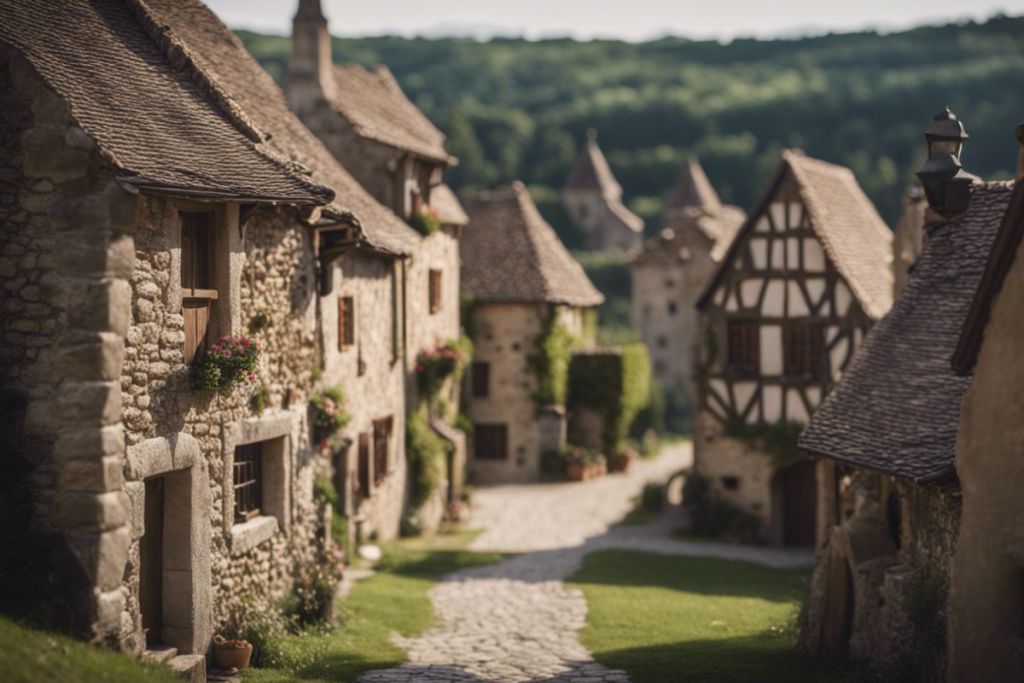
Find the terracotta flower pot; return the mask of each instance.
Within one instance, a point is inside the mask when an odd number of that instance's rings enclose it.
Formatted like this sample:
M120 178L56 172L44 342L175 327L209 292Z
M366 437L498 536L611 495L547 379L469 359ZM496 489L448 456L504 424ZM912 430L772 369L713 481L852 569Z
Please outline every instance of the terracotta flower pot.
M233 647L215 646L214 651L214 660L218 668L227 670L234 669L245 669L249 664L253 649L251 644L247 643L241 647Z
M570 462L566 464L565 470L566 478L570 481L584 481L587 477L587 466L580 462Z
M608 472L627 472L631 466L634 458L631 455L623 453L619 453L608 460Z

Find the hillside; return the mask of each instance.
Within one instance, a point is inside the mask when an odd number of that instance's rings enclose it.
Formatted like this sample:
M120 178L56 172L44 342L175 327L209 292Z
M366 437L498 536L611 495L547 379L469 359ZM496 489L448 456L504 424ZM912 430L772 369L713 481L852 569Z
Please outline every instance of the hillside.
M571 245L575 240L556 210L552 189L561 186L586 128L594 126L631 206L656 228L662 195L687 155L697 154L725 200L748 208L755 200L784 146L800 146L812 155L851 166L890 224L895 222L900 199L925 153L921 134L931 115L947 103L963 118L971 135L964 157L967 169L984 177L1007 177L1014 165L1016 144L1010 131L1024 116L1024 18L995 17L987 22L921 28L888 35L866 32L787 40L738 40L728 44L672 38L638 44L610 41L496 39L488 42L453 39L431 40L388 37L333 40L334 60L388 64L412 99L449 133L451 150L462 160L452 177L454 185L493 185L519 177L529 183L542 207ZM289 38L240 32L240 37L276 79L281 76L290 46Z

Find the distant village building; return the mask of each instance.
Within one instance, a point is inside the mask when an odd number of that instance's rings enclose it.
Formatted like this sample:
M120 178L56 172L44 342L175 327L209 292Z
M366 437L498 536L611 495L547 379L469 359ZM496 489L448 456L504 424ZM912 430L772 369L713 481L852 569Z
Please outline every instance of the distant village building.
M1024 364L1020 355L1024 296L1024 152L1022 148L1015 187L970 308L953 358L955 370L963 377L972 376L971 385L962 398L955 464L962 489L962 511L959 536L951 567L949 610L950 681L1024 679L1024 660L1019 646L1024 613L1019 584L1024 563L1024 538L1021 533L1024 504L1020 492L1024 483L1024 462L1021 457L1024 440ZM1024 127L1017 127L1018 138L1024 145Z
M590 130L583 150L573 167L562 192L562 200L571 221L585 235L585 248L589 250L617 249L629 251L639 247L643 238L644 222L622 203L622 188L616 180L604 155L597 143L596 131Z
M469 415L474 424L471 472L476 482L528 481L540 478L542 452L556 450L566 442L565 406L548 404L541 396L543 383L548 381L550 371L534 361L550 334L568 334L586 345L594 343L585 318L604 300L560 241L551 226L544 221L523 184L516 182L509 188L463 198L472 226L462 241L462 291L471 298L472 318L466 324L472 331L475 353L469 380ZM567 372L567 366L553 371Z
M5 460L5 503L26 510L26 518L7 520L28 537L2 554L5 584L12 570L22 574L33 616L131 652L161 647L198 681L212 634L244 596L274 601L290 590L296 568L310 564L323 550L326 527L313 495L314 476L332 473L348 487L365 534L396 536L406 500L404 432L408 315L406 293L423 291L407 283L409 257L424 239L372 197L289 111L284 96L218 18L197 0L92 3L84 0L56 0L45 7L23 3L0 4L0 222L0 284L8 295L0 317L0 421L11 461ZM310 398L329 388L343 388L352 421L341 434L322 441L310 420ZM219 345L237 354L259 343L258 367L229 390L221 381L233 371L203 363Z
M442 181L445 168L457 161L444 150L445 136L409 101L388 69L380 65L371 71L359 65L335 65L331 63L330 38L319 0L301 0L293 24L293 52L288 64L286 90L291 107L335 156L377 200L421 233L419 237L404 229L410 238L395 251L415 254L395 267L394 292L352 292L352 285L341 284L339 304L330 310L342 311L347 300L356 308L344 315L374 319L392 306L388 298L393 295L395 307L406 309L406 318L396 321L399 350L391 360L409 376L403 385L393 378L381 385L381 377L367 376L367 388L389 386L407 391L407 412L414 412L425 398L417 396L414 372L418 355L458 339L460 334L459 235L469 220L451 189ZM437 527L447 504L459 499L465 464L465 437L452 426L459 403L457 384L445 386L447 412L442 416L434 403L430 407L433 427L452 443L454 454L448 465L449 484L444 495L433 497L418 522L428 530ZM379 281L386 274L375 267L368 272L352 263L347 272L341 259L340 281L370 279ZM379 430L383 414L366 416L366 430L360 438ZM371 341L371 345L351 344L353 358L382 348ZM383 497L394 499L389 509L399 511L404 492L398 488ZM365 456L365 448L357 444L353 460ZM356 519L362 522L361 501L355 507Z
M768 442L783 442L808 421L851 360L870 326L887 312L892 302L891 234L849 169L812 159L796 151L784 151L780 165L763 199L743 224L698 303L701 313L700 402L694 430L695 469L709 480L714 494L761 520L763 540L778 544L812 545L814 539L815 476L813 463L781 453L768 454Z
M954 465L960 429L965 456L980 457L977 430L962 431L961 410L971 379L954 372L951 361L1013 190L1010 182L973 182L968 212L948 220L928 211L923 249L891 311L873 328L853 362L801 437L800 448L817 457L819 546L802 639L805 648L849 655L878 667L915 672L915 677L931 680L945 679L949 576L961 529L961 488ZM987 420L978 409L995 410L990 382L971 394L975 404L966 408L968 421ZM996 472L983 464L964 461L965 484L991 486ZM960 560L982 571L988 560L979 557ZM985 548L999 548L997 537L984 535ZM983 510L988 494L979 492L976 502ZM974 595L979 600L990 599L987 588ZM976 528L962 538L978 538ZM971 520L992 520L983 513ZM963 586L977 586L972 577ZM963 614L978 614L971 606Z
M925 237L924 224L925 214L928 206L922 191L917 187L908 192L904 199L900 216L893 237L894 259L894 296L898 296L906 284L910 271L922 252Z
M664 390L669 412L691 414L696 401L696 390L691 381L699 344L699 321L695 304L746 217L740 208L723 205L697 160L693 158L684 165L666 207L666 227L658 236L648 239L630 264L632 289L631 316L634 329L638 330L650 353L654 374Z

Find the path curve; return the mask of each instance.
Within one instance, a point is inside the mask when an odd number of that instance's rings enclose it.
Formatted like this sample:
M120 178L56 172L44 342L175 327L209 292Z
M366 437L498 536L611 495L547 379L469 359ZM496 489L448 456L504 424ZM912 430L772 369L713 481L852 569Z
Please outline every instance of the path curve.
M445 577L429 592L437 613L437 625L416 638L393 637L395 643L407 651L410 661L396 668L369 672L358 679L363 683L466 682L518 683L528 681L591 683L626 683L630 680L624 671L609 669L596 662L579 641L578 632L585 624L586 604L582 593L563 584L591 551L614 548L671 554L710 556L751 561L778 567L806 566L811 557L805 552L710 543L693 543L670 539L671 519L643 527L611 527L631 509L633 500L647 482L663 482L693 461L689 443L669 446L657 459L639 462L627 475L612 475L592 482L500 486L481 489L475 494L472 526L485 529L470 546L472 550L522 553L496 564L458 571Z

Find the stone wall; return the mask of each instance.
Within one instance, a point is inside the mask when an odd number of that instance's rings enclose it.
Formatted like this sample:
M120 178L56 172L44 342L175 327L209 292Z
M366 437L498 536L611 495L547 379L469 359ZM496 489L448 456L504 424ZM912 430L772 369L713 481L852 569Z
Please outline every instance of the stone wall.
M406 499L407 462L405 456L405 368L406 350L403 345L402 292L402 266L396 259L354 249L338 258L332 266L332 290L320 301L322 332L323 366L321 385L341 388L348 398L346 407L352 419L342 434L352 442L342 466L347 468L347 480L351 486L357 483L358 438L362 434L368 435L372 449L373 421L389 417L393 420L388 463L389 471L379 486L373 486L370 492L360 492L354 522L359 535L364 541L372 538L391 539L398 535ZM354 345L338 349L338 297L351 297L354 304Z
M1024 436L1024 365L1020 357L1024 295L1024 244L1017 246L1014 263L994 301L970 387L963 401L957 447L956 466L963 489L963 513L951 579L950 624L950 680L1021 680L1024 676L1024 602L1020 578L1024 562L1024 535L1020 521L1024 516L1024 497L1020 496L1024 477L1024 460L1020 457Z
M118 383L127 316L136 194L115 181L115 171L101 159L94 141L76 125L66 102L55 95L29 65L0 44L0 225L0 286L4 291L0 317L0 392L4 430L4 524L10 526L9 547L3 550L3 585L20 591L11 607L29 609L33 615L93 640L116 643L124 601L121 583L128 547L127 502L121 488L122 433Z
M618 249L625 251L633 250L641 245L643 238L642 232L633 232L609 206L609 201L598 190L563 190L562 200L572 222L580 228L585 236L586 248L591 250Z

